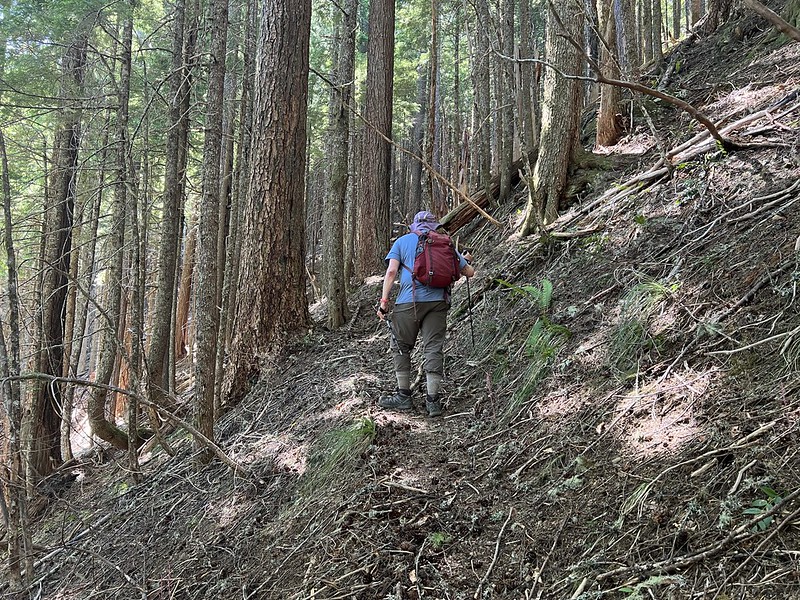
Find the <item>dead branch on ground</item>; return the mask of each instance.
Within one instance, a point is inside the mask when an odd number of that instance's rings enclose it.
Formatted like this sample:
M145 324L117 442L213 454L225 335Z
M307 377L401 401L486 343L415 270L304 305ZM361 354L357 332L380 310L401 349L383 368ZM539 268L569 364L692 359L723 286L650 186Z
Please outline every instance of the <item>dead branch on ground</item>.
M777 14L757 0L743 0L745 5L762 17L766 19L782 33L788 37L796 41L800 41L800 30L794 27L783 19Z

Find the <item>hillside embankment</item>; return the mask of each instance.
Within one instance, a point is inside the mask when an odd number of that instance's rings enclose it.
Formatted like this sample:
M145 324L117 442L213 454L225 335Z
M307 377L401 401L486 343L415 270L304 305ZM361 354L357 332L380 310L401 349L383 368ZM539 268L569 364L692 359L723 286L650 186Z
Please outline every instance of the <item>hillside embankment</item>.
M687 47L666 88L709 114L743 148L732 152L708 149L685 159L669 152L703 130L667 104L644 100L654 128L637 115L630 135L618 147L602 150L604 169L571 175L584 181L578 196L546 236L521 239L514 235L527 194L519 187L513 200L490 209L503 228L475 219L457 233L476 257L477 278L456 286L448 330L444 418L425 418L423 390L414 390L419 411L396 414L376 408L377 396L394 387L387 333L373 314L381 279L370 280L351 298L352 320L339 332L316 327L265 366L263 379L219 423L218 445L242 472L218 461L197 469L189 436L179 429L170 437L174 457L157 447L143 458L143 479L134 485L125 472L126 457L100 452L47 482L51 500L32 526L39 554L36 585L18 598L276 599L393 599L800 598L800 396L800 254L800 44L782 44L753 18Z

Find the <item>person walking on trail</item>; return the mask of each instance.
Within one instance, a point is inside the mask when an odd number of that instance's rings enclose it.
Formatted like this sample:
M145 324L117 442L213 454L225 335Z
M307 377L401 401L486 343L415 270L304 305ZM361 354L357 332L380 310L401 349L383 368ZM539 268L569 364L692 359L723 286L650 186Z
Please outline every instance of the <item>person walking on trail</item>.
M399 410L409 410L413 408L411 392L411 352L420 333L422 337L426 378L426 409L430 417L442 415L442 406L439 395L443 374L443 348L445 339L447 313L450 307L450 287L432 287L414 279L413 274L418 245L421 236L427 236L441 227L432 212L422 211L415 215L408 234L403 235L395 241L385 259L387 266L377 313L378 319L385 320L389 312L390 293L399 272L400 286L389 324L397 389L394 394L382 396L377 404L384 408ZM476 270L469 264L470 254L463 255L454 250L460 274L469 277L474 276Z

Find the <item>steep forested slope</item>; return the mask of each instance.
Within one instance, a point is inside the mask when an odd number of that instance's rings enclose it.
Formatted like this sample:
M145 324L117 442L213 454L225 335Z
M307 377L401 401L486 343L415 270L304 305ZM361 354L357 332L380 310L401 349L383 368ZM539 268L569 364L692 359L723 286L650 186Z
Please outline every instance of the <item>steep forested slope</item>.
M369 281L350 299L355 317L340 332L314 328L283 355L273 357L252 392L220 421L219 446L242 470L218 462L197 469L190 439L179 431L169 441L177 454L168 457L158 446L146 457L144 478L135 484L124 473L125 457L104 451L78 462L48 481L51 502L37 514L34 539L42 546L38 580L29 593L39 598L520 598L798 598L800 381L800 301L797 297L800 200L800 44L781 44L751 18L684 49L666 89L703 109L745 148L729 153L716 150L673 161L663 174L636 179L700 128L670 106L645 101L654 129L636 110L633 133L617 148L603 153L599 168L572 173L577 199L545 237L520 239L514 236L526 190L491 212L506 225L501 229L475 220L459 231L462 243L474 248L478 277L456 288L449 332L444 419L381 411L374 403L380 393L394 386L386 331L373 316L380 280Z

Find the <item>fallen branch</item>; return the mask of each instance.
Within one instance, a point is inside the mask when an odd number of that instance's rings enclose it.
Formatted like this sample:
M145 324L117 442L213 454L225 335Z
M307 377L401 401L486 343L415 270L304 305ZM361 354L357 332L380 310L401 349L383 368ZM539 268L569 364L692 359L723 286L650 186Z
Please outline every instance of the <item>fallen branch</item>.
M563 31L562 35L581 55L595 74L594 82L632 90L664 101L682 110L704 126L712 137L726 150L736 149L739 145L722 136L712 121L703 113L690 104L681 99L661 91L633 82L609 78L605 76L597 62L588 55L583 46L570 35L551 0L547 0L551 12L556 21Z
M171 412L130 390L87 380L76 378L58 377L43 373L33 372L7 378L11 380L45 380L54 383L70 383L90 387L94 387L121 394L135 399L144 405L154 409L163 416L190 433L199 443L208 449L224 463L235 471L249 477L250 473L246 468L240 465L227 456L218 445L208 438L194 427Z
M714 544L710 544L693 553L675 560L669 560L661 561L647 565L636 565L620 567L598 575L595 580L599 582L632 572L639 572L633 580L626 582L628 585L639 582L652 575L660 575L673 573L717 555L732 544L760 535L761 531L757 529L757 524L764 519L774 515L779 511L784 509L787 503L792 501L800 495L800 490L796 490L787 496L769 510L759 514L744 523L732 531L722 540ZM795 511L792 516L796 515L799 511Z
M762 17L766 19L782 33L788 37L796 41L800 41L800 31L788 23L777 14L757 0L743 0L745 5Z
M475 600L481 598L484 585L490 576L493 569L496 564L498 557L503 534L507 526L510 521L514 511L513 507L509 509L509 513L498 535L497 541L496 541L493 559L488 568L487 571L481 580L473 596Z

